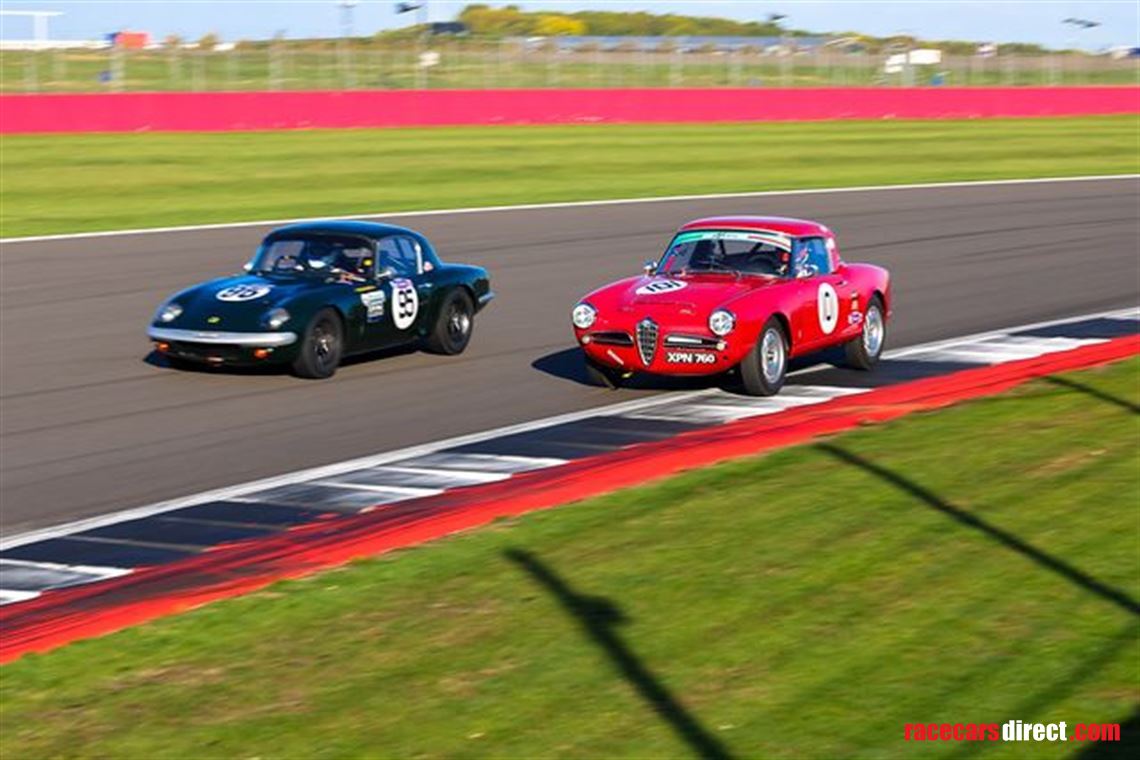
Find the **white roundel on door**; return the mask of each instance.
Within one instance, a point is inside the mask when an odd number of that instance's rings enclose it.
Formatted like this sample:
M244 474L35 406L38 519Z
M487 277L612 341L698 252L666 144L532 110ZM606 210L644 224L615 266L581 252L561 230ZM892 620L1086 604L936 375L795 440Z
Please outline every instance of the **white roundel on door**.
M394 325L401 330L409 328L415 321L418 310L418 295L413 282L408 279L394 279L391 284L392 292L392 312Z
M820 327L824 334L829 334L833 332L838 321L839 305L837 294L833 287L827 283L820 283L818 290L817 304Z

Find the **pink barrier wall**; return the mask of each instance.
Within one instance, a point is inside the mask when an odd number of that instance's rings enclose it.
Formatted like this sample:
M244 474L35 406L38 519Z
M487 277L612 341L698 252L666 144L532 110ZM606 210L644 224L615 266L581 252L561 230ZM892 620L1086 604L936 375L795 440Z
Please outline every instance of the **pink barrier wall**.
M898 88L505 90L171 93L0 95L0 133L175 131L204 131L491 124L641 123L908 118L971 118L1140 113L1140 87L1060 87L1052 88Z

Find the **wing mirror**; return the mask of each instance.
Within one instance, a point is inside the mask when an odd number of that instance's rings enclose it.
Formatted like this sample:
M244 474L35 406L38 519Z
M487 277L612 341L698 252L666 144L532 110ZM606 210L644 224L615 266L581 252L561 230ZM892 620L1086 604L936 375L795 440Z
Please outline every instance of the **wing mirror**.
M796 279L806 279L815 276L817 273L816 266L809 264L803 264L796 274Z
M378 281L388 280L394 278L396 274L395 270L390 265L379 269L376 276Z
M656 266L656 261L652 260L647 260L643 265L643 270L646 275L650 275L655 270Z
M243 264L242 269L246 272L250 272L253 270L253 266L252 262L245 262L247 263Z

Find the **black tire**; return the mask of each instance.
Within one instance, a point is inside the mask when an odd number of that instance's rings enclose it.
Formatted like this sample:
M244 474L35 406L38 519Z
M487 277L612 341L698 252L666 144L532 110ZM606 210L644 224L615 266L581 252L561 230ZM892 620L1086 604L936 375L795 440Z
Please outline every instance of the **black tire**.
M299 377L309 379L324 379L330 377L335 373L343 354L344 342L344 332L341 320L337 312L329 307L319 311L310 322L303 335L298 355L291 365L293 373Z
M449 293L444 300L432 329L425 339L424 346L428 352L445 355L457 355L465 350L470 340L474 322L474 307L470 296L460 287Z
M614 390L620 388L626 376L620 371L597 363L588 356L583 355L587 380L591 385L608 388Z
M868 305L862 323L862 329L859 336L845 344L846 363L851 367L862 370L870 370L878 363L886 338L886 324L882 301L878 296L874 296Z
M789 343L783 327L777 318L772 317L765 324L759 335L756 343L739 365L740 378L744 390L748 395L759 396L774 396L783 386L787 372Z

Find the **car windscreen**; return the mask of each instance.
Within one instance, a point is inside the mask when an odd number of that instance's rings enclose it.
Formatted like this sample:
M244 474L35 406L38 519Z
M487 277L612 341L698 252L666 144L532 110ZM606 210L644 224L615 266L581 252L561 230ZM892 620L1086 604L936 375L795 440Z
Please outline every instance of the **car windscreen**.
M675 236L658 265L657 274L675 274L720 271L776 277L788 276L791 239L782 234L760 231L698 230L682 232Z
M372 269L374 256L372 246L366 239L350 236L326 235L298 235L293 236L269 238L261 247L253 263L254 271L264 273L347 274L363 277L369 276Z

